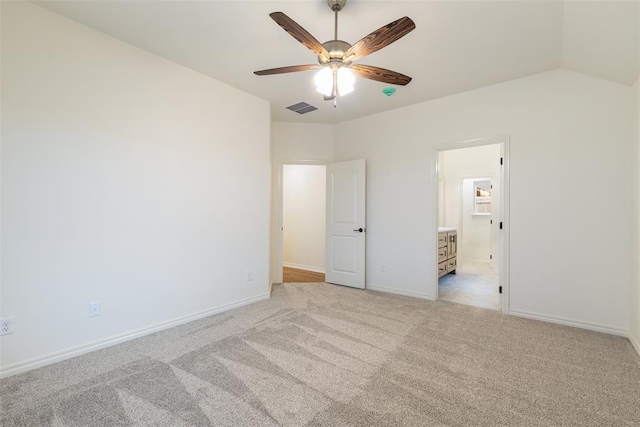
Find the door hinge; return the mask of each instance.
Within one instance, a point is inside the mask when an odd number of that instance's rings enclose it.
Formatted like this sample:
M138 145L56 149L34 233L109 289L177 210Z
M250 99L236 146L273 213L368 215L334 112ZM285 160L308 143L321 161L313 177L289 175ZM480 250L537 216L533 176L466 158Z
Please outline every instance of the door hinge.
M493 224L493 222L494 221L490 220L490 224Z
M490 188L493 189L493 185L490 185Z
M490 260L492 260L492 255L490 255Z
M501 229L503 229L503 224L501 221L499 224L499 229L503 230Z
M503 293L502 290L502 286L499 286L499 293L502 294Z
M500 165L503 165L503 159L501 156L500 161Z

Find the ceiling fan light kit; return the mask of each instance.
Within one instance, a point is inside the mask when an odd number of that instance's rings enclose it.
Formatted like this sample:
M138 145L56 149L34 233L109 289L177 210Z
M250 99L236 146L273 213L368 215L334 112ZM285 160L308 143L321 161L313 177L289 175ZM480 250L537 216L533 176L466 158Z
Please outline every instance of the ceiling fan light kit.
M354 86L355 78L352 72L347 67L324 67L315 75L314 80L317 91L327 97L331 97L335 92L339 96L343 96L354 91Z
M399 85L406 85L411 81L411 77L389 70L373 66L356 64L352 63L391 44L415 29L415 24L410 18L404 17L390 23L371 33L353 45L338 39L338 13L346 5L346 0L327 0L328 5L335 14L334 39L322 44L297 23L282 12L273 12L269 16L288 33L315 54L318 58L318 64L292 66L269 69L253 72L259 76L320 69L314 78L317 91L324 95L324 100L334 100L335 107L335 97L346 95L354 90L355 75L365 78L385 83Z

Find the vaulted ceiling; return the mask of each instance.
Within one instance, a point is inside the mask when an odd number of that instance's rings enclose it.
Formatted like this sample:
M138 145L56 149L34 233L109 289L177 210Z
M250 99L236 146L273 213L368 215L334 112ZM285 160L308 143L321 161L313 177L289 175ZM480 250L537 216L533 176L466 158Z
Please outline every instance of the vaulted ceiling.
M359 78L354 93L338 98L337 109L314 90L313 71L258 77L252 71L283 66L317 63L317 57L269 18L271 11L283 11L322 42L333 39L333 14L325 0L275 1L208 1L48 0L35 3L124 41L183 65L271 102L273 120L334 123L560 68L577 71L625 85L633 85L640 72L639 1L508 0L494 1L371 1L349 0L339 16L338 38L353 44L369 33L402 16L409 16L416 23L416 29L395 43L363 59L359 63L387 68L411 76L413 81L388 98L381 91L390 85ZM302 115L289 111L285 107L301 101L317 106L318 110Z

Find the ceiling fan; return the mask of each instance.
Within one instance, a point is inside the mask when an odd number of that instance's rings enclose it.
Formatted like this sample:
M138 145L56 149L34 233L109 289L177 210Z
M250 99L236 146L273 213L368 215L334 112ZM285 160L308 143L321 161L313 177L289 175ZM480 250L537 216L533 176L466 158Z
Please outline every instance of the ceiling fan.
M260 76L321 69L314 79L318 91L323 94L325 100L335 100L336 96L342 96L353 91L354 73L358 76L380 82L398 85L406 85L411 81L411 77L389 70L373 66L358 64L354 62L391 44L415 29L415 24L411 19L405 16L384 26L364 37L353 45L338 39L338 13L346 5L346 0L327 0L328 5L334 13L334 39L326 42L321 43L307 31L292 19L282 12L273 12L269 16L289 34L318 56L318 64L289 66L257 71L253 72Z

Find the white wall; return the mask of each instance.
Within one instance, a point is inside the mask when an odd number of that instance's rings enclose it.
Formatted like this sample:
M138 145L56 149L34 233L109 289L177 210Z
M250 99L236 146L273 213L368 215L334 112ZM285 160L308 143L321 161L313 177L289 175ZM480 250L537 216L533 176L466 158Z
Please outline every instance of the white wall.
M334 126L330 124L317 124L273 122L271 129L272 198L271 223L271 282L282 282L282 264L283 238L281 230L282 222L282 166L286 163L295 163L308 164L312 163L323 164L331 163L333 156Z
M81 352L83 346L167 322L235 304L268 297L269 241L269 104L198 73L124 43L34 5L22 2L2 2L2 287L1 316L15 316L15 334L1 337L2 369L19 368L46 355L63 357L71 347ZM102 301L102 316L88 319L89 301ZM253 281L245 281L247 270L253 270Z
M633 193L631 197L635 201L633 213L635 218L631 231L635 238L632 243L631 250L631 260L632 268L629 292L629 332L631 340L637 352L640 354L640 74L634 84L635 102L636 142L635 163L635 186L632 186ZM637 36L640 44L640 31Z
M432 168L435 145L487 136L509 134L511 143L510 210L510 263L511 309L515 313L621 333L628 330L628 286L630 266L629 254L632 198L627 190L634 177L633 93L630 87L567 71L558 70L338 124L333 159L364 158L368 161L367 205L368 229L367 252L367 284L429 298L433 298L436 264L436 213L433 194L436 176ZM382 261L388 265L385 274L377 267Z
M630 337L635 346L636 350L640 353L640 277L639 272L640 260L639 256L640 236L640 153L640 75L634 86L636 101L635 118L636 116L636 137L637 141L636 150L636 174L635 199L636 201L634 213L636 216L633 230L636 238L634 240L631 252L632 254L632 264L634 268L631 281L629 302L630 312Z
M500 145L493 144L454 150L441 151L439 165L441 178L443 182L443 216L442 225L448 227L455 227L459 230L458 262L484 262L489 263L489 255L494 254L497 261L497 245L492 250L490 216L473 216L468 212L463 214L463 192L462 183L465 178L477 178L488 177L492 179L496 195L500 192L499 173ZM496 197L493 209L497 212L499 198ZM469 194L473 202L473 188ZM498 220L494 223L497 227Z
M294 123L273 122L271 131L272 139L272 162L293 161L320 161L329 162L333 159L334 125L328 124Z
M325 273L325 247L326 185L326 165L283 165L283 265L285 266Z

